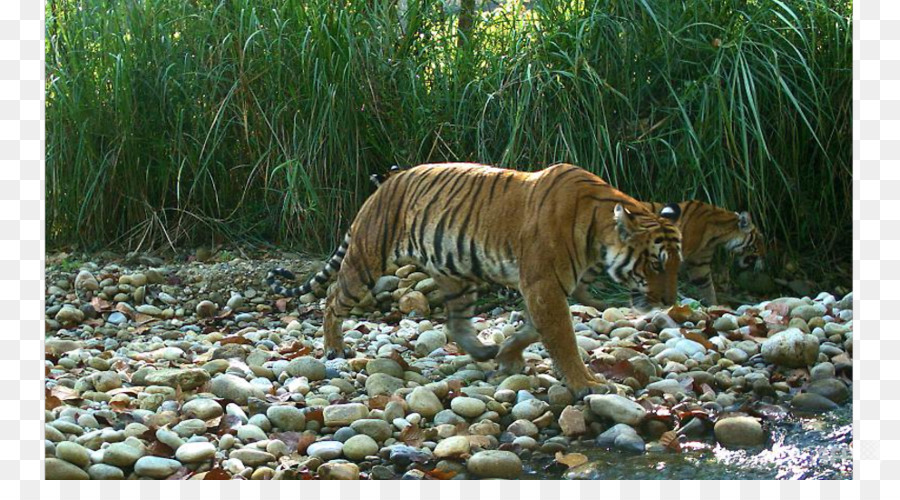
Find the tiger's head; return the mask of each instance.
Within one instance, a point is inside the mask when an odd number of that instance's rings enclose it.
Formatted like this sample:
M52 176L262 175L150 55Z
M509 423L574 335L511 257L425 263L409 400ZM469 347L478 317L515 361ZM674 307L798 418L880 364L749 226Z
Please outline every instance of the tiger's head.
M742 270L752 269L756 271L760 271L764 268L765 248L765 244L763 236L753 222L749 213L745 211L736 214L737 218L736 225L732 238L726 243L726 248L735 255L738 267Z
M608 267L610 276L630 289L633 307L642 312L675 304L677 300L677 277L682 258L681 251L681 234L676 224L681 212L679 206L675 204L665 205L658 214L632 211L618 203L613 212L620 241L624 246L612 260Z

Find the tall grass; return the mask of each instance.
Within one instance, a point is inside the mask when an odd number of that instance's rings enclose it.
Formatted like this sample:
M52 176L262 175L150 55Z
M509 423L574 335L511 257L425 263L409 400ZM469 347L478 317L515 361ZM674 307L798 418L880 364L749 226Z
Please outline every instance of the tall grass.
M464 159L529 170L566 160L590 169L631 195L648 200L702 199L737 209L748 209L782 251L815 256L822 262L849 260L851 253L851 6L848 0L751 0L660 2L617 0L531 1L528 9L515 1L480 16L461 42L456 17L436 1L411 0L402 14L395 3L360 0L50 0L47 9L47 236L49 245L149 247L245 239L273 241L317 253L330 250L372 189L366 178L393 165Z

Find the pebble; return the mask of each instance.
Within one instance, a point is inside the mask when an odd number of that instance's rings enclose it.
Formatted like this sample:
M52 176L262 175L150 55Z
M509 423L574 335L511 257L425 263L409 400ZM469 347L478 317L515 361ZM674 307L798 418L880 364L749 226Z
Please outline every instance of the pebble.
M178 469L182 467L182 463L177 460L154 456L144 456L137 461L134 467L135 473L141 476L156 479L164 479L175 473Z
M583 412L575 407L570 405L564 408L559 417L558 423L564 436L575 436L583 434L587 431L585 420Z
M122 480L125 476L121 468L105 464L99 463L90 466L87 471L91 479L98 480Z
M90 450L78 444L68 441L60 442L55 448L55 454L57 458L73 464L80 468L84 468L90 465Z
M477 452L469 458L466 465L468 472L478 477L487 478L517 479L522 473L523 468L522 463L518 456L514 453L509 451L491 450Z
M406 386L405 380L383 373L376 373L369 376L365 384L366 393L371 397L381 395L392 395L400 389Z
M451 400L451 409L458 415L468 418L474 418L484 413L486 409L486 404L482 401L478 399L470 397L457 397Z
M359 479L360 471L358 465L351 462L329 462L320 466L317 471L321 479L328 480L354 480Z
M293 406L278 405L269 407L266 413L268 420L276 427L284 431L301 431L305 430L306 424L306 420L305 416L301 410Z
M459 458L469 453L470 447L470 443L468 438L464 436L454 436L440 441L434 451L434 455L439 458Z
M761 424L757 419L752 417L736 416L718 420L714 427L714 432L718 442L727 447L750 447L762 445L766 439Z
M645 444L634 428L626 424L619 423L599 435L596 441L598 446L609 448L615 448L627 451L642 453L645 451Z
M343 449L342 449L344 456L352 460L361 460L367 456L374 455L378 452L379 448L377 442L372 438L364 434L359 434L350 438L345 442L343 444Z
M224 411L221 405L212 399L204 398L196 398L184 404L181 411L186 414L191 414L202 420L209 420L223 415Z
M432 418L439 412L443 410L443 405L435 394L431 391L423 387L417 387L405 398L411 410L418 413L427 418Z
M323 460L331 460L341 456L344 445L345 444L338 441L319 441L308 446L307 455L319 458Z
M137 460L143 456L145 452L142 450L124 443L114 443L105 449L103 456L103 462L109 465L120 467L132 467Z
M55 458L47 458L44 460L45 476L45 480L85 480L90 479L90 475L81 468L66 461Z
M646 416L646 410L641 406L635 402L625 397L618 395L591 395L586 398L592 412L601 417L607 418L617 423L622 423L634 426L638 425Z
M246 447L233 451L229 454L229 458L239 460L244 464L251 467L255 467L276 461L275 456L267 452L249 447Z
M176 451L175 455L178 460L185 463L190 463L201 462L212 459L215 455L216 451L216 447L212 443L206 442L189 442L180 446Z
M325 425L333 428L347 426L357 420L367 418L369 413L368 407L360 403L348 403L350 404L331 405L324 408L323 413Z
M326 368L323 362L315 358L308 356L303 356L291 360L286 369L289 374L295 377L304 377L311 381L316 381L325 379L326 375Z
M264 395L261 389L244 379L234 375L224 374L226 375L219 375L212 379L210 383L210 389L213 394L224 399L232 401L240 405L246 405L250 397L263 399Z
M833 378L815 380L806 387L806 392L817 394L825 397L839 404L846 402L850 397L850 392L846 385L840 380Z
M415 345L415 353L420 356L425 356L447 344L447 340L446 336L443 332L435 330L429 330L421 333L418 338Z
M383 442L392 437L392 430L390 425L385 420L377 419L370 419L366 418L357 420L352 423L350 428L343 428L340 430L351 429L357 433L366 435L379 442Z
M807 392L796 395L791 402L792 407L796 410L807 413L822 413L831 411L838 408L837 404L826 397L815 393Z
M779 332L765 340L760 348L764 359L768 362L787 367L804 367L814 364L818 357L819 341L814 335L806 334L795 328L789 329Z

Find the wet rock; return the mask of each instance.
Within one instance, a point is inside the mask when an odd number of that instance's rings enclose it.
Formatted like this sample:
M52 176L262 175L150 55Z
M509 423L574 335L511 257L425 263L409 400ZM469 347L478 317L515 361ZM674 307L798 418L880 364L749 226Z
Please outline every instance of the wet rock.
M599 435L596 441L598 446L619 449L626 451L642 453L645 451L645 444L635 430L635 429L628 425L620 423L615 425L606 431Z
M522 462L516 454L508 451L490 450L485 450L472 455L467 462L467 468L468 472L482 478L491 478L514 479L518 478L522 472Z
M850 392L846 385L841 381L834 378L822 379L814 381L807 386L806 391L823 396L839 404L846 402L850 397Z
M539 429L534 423L529 420L523 419L518 419L510 424L506 431L515 436L524 436L535 437L539 434Z
M765 440L765 436L761 424L756 418L738 416L736 417L730 417L718 420L714 427L714 432L718 442L727 447L750 447L762 445Z
M837 409L838 405L834 402L826 397L815 393L808 392L799 394L792 399L791 404L794 410L804 413L822 413L831 411Z

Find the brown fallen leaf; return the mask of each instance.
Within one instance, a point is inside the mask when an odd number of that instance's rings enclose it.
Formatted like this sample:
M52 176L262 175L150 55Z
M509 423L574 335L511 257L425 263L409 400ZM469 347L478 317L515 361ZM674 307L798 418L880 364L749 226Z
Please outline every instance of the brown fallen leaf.
M223 338L219 341L221 345L231 344L248 345L252 345L252 341L240 335L234 335L228 336Z
M131 319L134 317L134 312L128 306L121 302L116 305L115 310L120 312L128 318Z
M215 467L206 473L203 479L206 480L230 480L232 476L228 472L223 469L219 467Z
M665 447L670 449L676 452L681 452L681 445L678 439L677 433L675 431L671 430L662 434L659 440L661 444Z
M51 393L50 389L45 389L45 410L52 410L62 405L62 401Z
M143 386L132 386L130 387L121 387L107 391L106 390L106 394L112 396L123 393L128 394L135 396L144 391L145 387Z
M576 467L585 463L588 462L588 458L584 455L579 453L575 453L565 454L561 451L557 451L555 455L556 462L563 464L569 467L569 468Z
M416 448L421 447L424 441L424 434L417 424L412 424L406 428L398 435L398 440L408 445Z
M166 478L168 480L181 480L189 478L194 472L189 469L185 467L181 467L173 474Z
M675 305L670 308L667 313L674 321L680 324L686 322L690 318L693 311L688 305Z
M107 312L111 310L111 306L109 302L99 297L95 297L91 299L91 304L94 310L99 313Z
M75 389L71 388L58 384L51 389L49 393L62 401L77 399L81 399L80 395Z
M429 471L424 471L426 479L444 480L451 479L457 474L455 471L447 471L436 469Z

